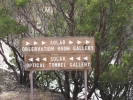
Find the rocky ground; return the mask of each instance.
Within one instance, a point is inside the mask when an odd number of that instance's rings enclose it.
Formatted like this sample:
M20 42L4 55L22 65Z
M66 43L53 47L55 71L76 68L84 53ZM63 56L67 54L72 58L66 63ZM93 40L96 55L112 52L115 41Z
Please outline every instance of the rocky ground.
M13 76L12 72L0 69L0 100L30 100L30 88L26 87L25 86L20 84L16 81L13 78ZM45 92L38 89L34 89L34 100L64 100L64 97L60 94L49 92L50 91L45 91Z

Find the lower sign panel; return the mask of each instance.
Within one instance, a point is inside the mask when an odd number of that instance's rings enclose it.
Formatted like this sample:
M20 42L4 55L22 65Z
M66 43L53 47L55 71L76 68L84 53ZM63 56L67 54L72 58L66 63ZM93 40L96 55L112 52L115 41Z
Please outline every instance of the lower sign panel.
M42 70L84 70L91 69L91 55L89 54L45 54L41 55L25 55L25 70L34 70L32 71L37 70L35 71L39 70L37 71Z

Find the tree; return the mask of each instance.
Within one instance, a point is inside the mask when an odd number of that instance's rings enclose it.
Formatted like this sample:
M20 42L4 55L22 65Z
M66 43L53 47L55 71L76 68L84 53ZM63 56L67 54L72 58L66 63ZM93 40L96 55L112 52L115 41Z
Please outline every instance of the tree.
M117 71L117 73L124 72L123 71L123 57L124 53L131 51L131 46L130 41L132 38L132 29L131 31L132 25L132 12L132 4L133 2L128 0L129 1L122 1L124 0L118 1L120 2L113 0L115 1L107 0L109 1L103 0L98 0L100 1L92 0L88 0L88 2L85 7L87 8L85 10L84 8L83 17L82 16L81 19L80 25L78 25L78 31L81 30L80 34L85 34L85 31L88 35L89 36L94 36L96 40L96 52L93 56L93 58L94 56L92 65L93 67L94 76L93 78L89 77L89 80L92 79L90 82L93 82L93 84L91 83L88 84L92 84L91 88L87 89L91 91L89 91L88 98L90 98L97 88L99 89L101 94L101 98L104 100L111 100L113 97L113 92L110 93L108 90L107 94L104 90L102 86L103 84L101 83L103 82L106 86L106 90L108 89L109 85L111 86L116 83L117 84L117 82L122 82L122 79L117 75L120 79L120 80L115 83L110 83L110 79L111 80L106 72L111 72L115 69L115 73L113 72L114 74L110 73L113 75L116 74ZM111 65L110 65L113 60L114 62L114 69L112 69ZM100 78L101 79L100 75L104 75L103 74L105 75L102 79L102 82L98 79ZM122 89L118 92L118 88L116 91L119 93L123 90ZM109 91L115 90L115 87ZM114 75L110 78L114 79ZM121 71L119 72L119 69L121 69ZM109 79L108 81L105 78ZM125 64L124 67L126 67ZM119 87L120 85L120 84L118 85Z
M5 62L6 62L6 64L10 66L10 67L14 72L15 76L17 80L20 80L20 83L24 83L21 81L23 80L22 76L24 75L25 77L24 71L22 71L24 65L23 62L22 61L24 60L20 53L21 52L19 52L17 47L15 47L15 45L18 46L17 41L18 43L18 39L20 39L20 35L19 34L29 31L27 30L29 29L25 26L16 21L16 19L14 18L12 10L8 8L8 6L4 3L7 3L3 1L1 6L0 7L0 46L1 50L0 48L0 53L3 57ZM6 43L11 49L16 59L15 59L17 64L20 71L20 79L16 69L17 67L11 64L7 59L5 55L6 54L3 49L4 47L2 45L2 41ZM23 65L21 65L22 63Z
M118 98L127 98L126 95L130 93L127 92L132 85L132 80L128 79L122 75L124 78L124 82L122 78L123 77L119 77L123 72L131 77L132 77L131 70L131 63L133 63L128 60L131 58L130 54L132 50L131 47L132 44L130 40L132 39L132 14L133 16L132 6L133 2L130 0L31 0L33 1L25 0L13 0L13 2L9 0L13 6L13 11L14 18L16 18L20 25L27 25L29 32L21 34L19 38L28 37L38 37L57 36L55 37L62 36L91 36L95 37L96 51L92 56L92 70L88 71L88 99L91 99L92 95L96 94L97 89L100 90L101 98L105 100L109 100L114 99L124 90L123 95ZM83 72L79 71L55 71L48 74L50 75L54 73L58 80L59 88L64 96L66 100L70 100L70 92L73 94L71 99L75 100L77 99L79 92L81 92L83 88ZM20 65L20 61L17 60L17 56L23 59L17 49L14 54L17 53L16 58L17 64ZM45 74L41 74L35 79L44 78ZM70 90L70 84L74 84L74 89ZM20 68L20 73L23 67L23 63ZM119 87L116 90L115 86ZM20 77L24 75L21 73ZM127 71L124 71L125 67ZM129 88L126 88L128 84ZM112 60L114 62L112 65ZM106 88L111 88L109 90ZM114 75L115 77L110 76ZM115 81L118 80L120 81Z

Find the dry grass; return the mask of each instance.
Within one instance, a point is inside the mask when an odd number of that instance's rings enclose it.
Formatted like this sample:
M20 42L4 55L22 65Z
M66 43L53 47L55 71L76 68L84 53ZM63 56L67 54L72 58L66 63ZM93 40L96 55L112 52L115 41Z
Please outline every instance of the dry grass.
M29 95L30 94L25 93L21 93L14 91L8 91L10 92L5 91L7 92L2 92L2 94L0 94L0 100L30 100Z
M4 92L1 94L0 95L0 100L30 100L30 93L20 93L15 91L11 91L9 92ZM34 92L34 100L53 100L54 98L53 93L49 92L39 92L35 94Z
M1 82L0 86L2 86L2 92L0 92L0 100L30 100L30 88L26 87L23 85L22 85L15 81L10 77L8 77L12 75L8 73L9 74L5 73L8 75L4 75L0 80L0 84ZM38 89L34 89L34 100L64 100L63 96L60 94L53 93L48 91L44 92ZM0 76L2 76L1 73Z
M30 100L30 88L28 88L22 85L17 83L16 85L14 82L14 84L16 88L15 87L15 90L13 86L11 86L9 90L9 88L4 90L3 88L4 92L3 90L1 94L0 95L0 100ZM47 91L44 92L38 89L34 89L34 98L33 96L34 100L64 100L63 96L60 94L55 93ZM11 91L11 88L13 88L13 91Z

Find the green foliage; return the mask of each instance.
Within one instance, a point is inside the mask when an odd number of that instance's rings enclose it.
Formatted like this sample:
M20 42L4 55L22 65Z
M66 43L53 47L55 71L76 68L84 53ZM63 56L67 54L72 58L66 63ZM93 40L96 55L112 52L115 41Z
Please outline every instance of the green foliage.
M128 68L125 66L116 66L118 67L111 65L110 65L109 69L103 73L101 74L100 78L103 79L103 83L105 84L110 83L114 84L114 82L116 86L122 85L123 83L129 81L128 75L129 76L128 74L130 73L126 72Z
M49 88L50 84L51 82L52 84L52 81L56 80L56 78L53 72L51 71L45 71L47 72L40 71L42 72L37 72L36 75L39 76L40 76L39 81L37 81L45 87Z
M106 25L106 29L107 27L109 31L111 27L111 29L113 34L118 30L122 29L124 24L127 24L130 20L131 22L132 17L131 17L133 10L132 4L133 2L131 1L124 1L118 2L110 0L83 0L86 2L82 2L79 0L80 6L84 5L80 11L82 12L82 16L77 20L81 21L76 25L76 30L80 30L84 36L87 33L97 32L102 32L104 26L102 25ZM89 34L92 35L94 34ZM77 15L76 17L78 17ZM89 3L86 3L87 2ZM114 33L113 32L114 30Z
M26 7L26 5L32 0L13 0L13 4L18 7Z
M17 21L11 18L7 17L0 17L0 34L1 32L0 37L4 37L8 34L16 35L22 33L23 32L27 32L28 31L26 26L20 25L19 25Z
M20 24L13 18L12 17L12 12L8 9L4 7L1 7L0 10L0 37L4 37L9 34L12 35L17 35L22 33L23 32L27 32L28 30L26 26Z
M133 52L130 53L126 53L122 55L124 56L121 58L123 63L121 66L117 66L110 64L108 68L108 69L101 74L99 80L99 86L100 90L102 88L104 92L108 94L110 93L114 94L113 93L115 94L116 90L119 94L120 93L125 85L126 84L128 84L128 86L133 79L133 67L132 69L133 62L132 57L133 59ZM119 97L113 97L116 98L121 98Z
M17 65L16 60L13 53L12 53L8 56L11 58L9 62L12 64L16 66L17 69ZM10 67L9 66L9 68L10 68Z
M0 5L0 16L3 17L8 16L6 15L11 16L12 15L12 11L9 9L5 7L1 7Z
M133 59L133 52L130 54L125 54L123 59L124 65L124 66L128 66L131 70L132 68L133 62L132 57Z
M64 0L62 4L61 3L61 7L64 12L68 12L69 7L70 7L68 3L66 3L68 2Z
M93 67L95 71L94 72L98 70L94 68L98 67L100 70L101 74L99 80L99 86L100 91L102 91L106 94L111 94L113 97L117 91L118 94L122 92L122 88L124 87L124 84L128 84L129 86L129 82L132 81L133 75L133 69L132 67L133 63L132 59L133 57L133 53L131 53L132 49L132 45L129 40L130 39L125 36L131 36L130 33L132 33L133 13L133 1L131 0L84 0L84 3L80 0L78 0L79 6L78 12L82 12L74 15L76 19L75 22L76 23L75 28L75 32L80 32L80 35L85 36L94 36L96 41L96 51L99 50L99 54L94 54L92 57L92 67ZM113 65L110 63L114 60L115 60L119 63ZM100 64L97 63L97 59L99 60ZM117 100L119 97L116 98L113 100ZM123 92L127 92L126 90ZM132 37L129 38L132 39ZM97 75L97 73L94 74Z

